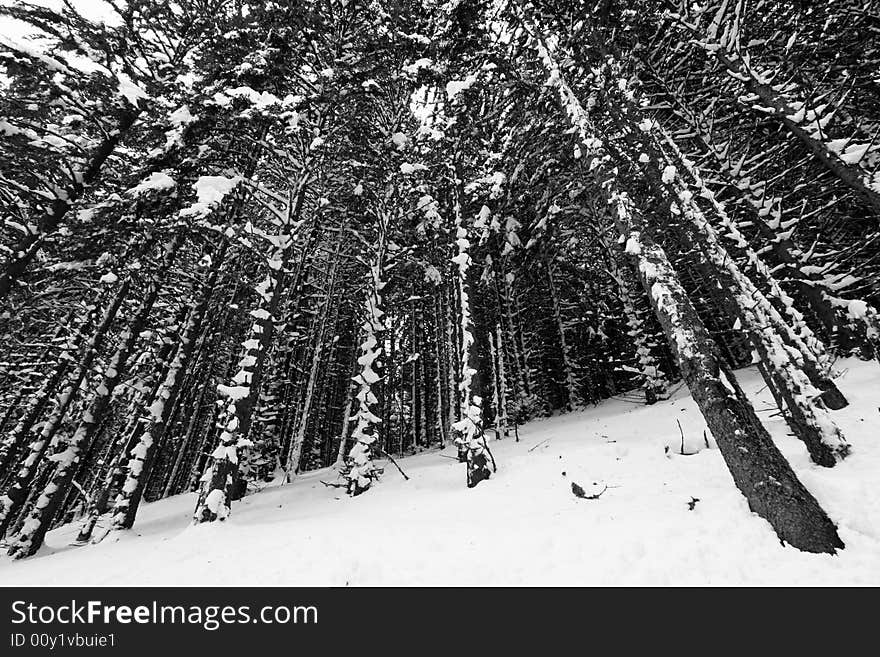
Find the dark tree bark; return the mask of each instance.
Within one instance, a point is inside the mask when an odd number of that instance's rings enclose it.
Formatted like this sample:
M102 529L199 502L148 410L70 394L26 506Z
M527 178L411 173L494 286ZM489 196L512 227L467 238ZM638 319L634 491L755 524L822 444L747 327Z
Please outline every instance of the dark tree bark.
M618 230L639 248L631 248L644 287L677 361L684 379L717 443L736 485L746 498L751 509L769 522L781 540L805 551L832 553L844 546L834 525L808 490L801 483L764 428L730 370L721 363L714 343L697 315L664 252L625 220L618 219Z

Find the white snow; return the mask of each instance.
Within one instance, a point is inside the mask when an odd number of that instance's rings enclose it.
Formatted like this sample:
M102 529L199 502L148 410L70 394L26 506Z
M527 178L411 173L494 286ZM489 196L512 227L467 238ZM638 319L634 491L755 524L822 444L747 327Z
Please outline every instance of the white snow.
M169 117L169 122L175 126L180 126L187 125L195 120L195 118L191 113L189 106L184 104L172 113Z
M395 132L391 137L392 142L398 150L403 150L406 146L408 141L407 136L403 133L399 132Z
M217 390L220 395L227 397L234 401L246 398L250 392L250 388L247 386L229 386L222 384L217 384Z
M848 164L856 164L861 161L869 150L870 144L864 143L866 144L853 144L846 148L839 156L841 160Z
M414 61L414 62L403 67L405 72L411 75L416 75L423 68L430 68L434 62L428 58L421 58Z
M125 98L133 107L138 107L138 103L140 99L148 99L149 95L140 87L134 82L124 73L117 74L119 94Z
M198 197L198 202L208 205L218 203L223 199L226 194L230 191L241 181L241 177L234 177L230 178L223 176L201 176L193 185Z
M192 186L197 195L197 202L181 211L181 215L204 215L208 213L211 207L220 203L226 195L236 187L243 179L239 176L228 177L224 176L201 176Z
M464 80L457 80L451 81L446 84L446 91L449 102L454 102L457 96L463 91L468 89L477 81L478 77L475 73L467 76Z
M157 191L172 189L176 186L176 181L164 172L154 172L129 191L130 194L137 196L153 190L159 190Z
M417 163L405 163L400 164L400 170L402 174L407 175L411 174L417 171L426 170L427 168L425 165Z
M500 471L472 490L466 489L463 466L435 451L398 460L412 480L404 482L390 463L379 483L356 499L319 483L336 477L331 469L303 474L291 485L273 485L234 504L226 522L190 526L195 497L191 493L142 506L134 529L118 540L80 548L69 547L79 527L71 524L51 532L38 556L24 561L0 560L0 581L5 585L627 585L880 585L880 494L875 479L880 467L877 397L880 375L877 364L849 359L836 363L844 373L839 383L852 405L833 415L854 447L852 455L832 469L812 465L801 442L788 436L784 422L773 414L771 399L754 369L737 373L746 390L755 393L756 407L796 472L837 524L847 547L836 556L807 554L781 545L767 523L749 511L744 497L737 491L716 447L705 449L703 421L693 401L680 388L671 399L649 407L615 399L585 411L537 421L520 428L521 441L490 441ZM590 496L604 490L596 500L578 499L570 491L574 481ZM687 451L704 447L689 457L675 453L682 439L676 420L680 421ZM222 498L210 500L222 512Z
M625 248L625 253L633 255L637 255L641 253L641 245L639 241L636 237L630 236L627 240Z
M248 100L258 109L264 109L275 104L280 104L283 102L278 97L268 92L258 92L247 86L243 86L224 90L226 95L232 97L242 97Z
M42 62L48 69L53 71L68 72L67 67L55 58L45 54L45 49L40 43L29 40L20 40L11 38L5 34L0 34L0 45L15 51L20 52Z

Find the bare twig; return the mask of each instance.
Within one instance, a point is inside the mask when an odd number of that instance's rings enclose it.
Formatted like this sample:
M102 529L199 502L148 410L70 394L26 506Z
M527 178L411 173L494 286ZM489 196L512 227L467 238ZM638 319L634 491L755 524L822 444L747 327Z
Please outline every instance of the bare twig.
M77 481L73 480L71 482L74 487L80 492L84 499L87 505L91 505L91 498Z
M549 442L549 438L538 443L526 451L530 452L534 450L538 447L545 443Z
M380 448L378 451L390 460L395 466L399 471L405 480L409 481L409 478L392 456Z

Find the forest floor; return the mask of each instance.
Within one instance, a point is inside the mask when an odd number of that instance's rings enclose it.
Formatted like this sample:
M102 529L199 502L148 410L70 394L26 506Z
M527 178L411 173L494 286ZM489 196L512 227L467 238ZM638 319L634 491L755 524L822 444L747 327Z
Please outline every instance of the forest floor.
M691 398L680 388L672 399L649 407L618 399L582 411L532 422L520 428L520 438L490 442L499 467L497 474L471 491L465 488L464 467L452 459L452 447L398 460L411 480L405 481L390 463L379 485L354 500L320 482L334 480L335 473L325 470L308 473L287 486L272 485L234 505L231 517L224 523L190 526L195 495L186 494L142 506L134 531L120 539L82 547L72 546L76 524L52 531L39 555L19 563L0 558L0 585L574 585L809 585L880 584L880 367L852 359L838 362L840 386L852 404L833 415L852 445L852 455L832 470L810 464L804 446L788 434L755 370L737 373L796 472L837 524L847 548L836 556L806 554L781 544L767 523L749 511L715 447L687 456L679 455L683 431L686 452L703 444L704 422ZM579 499L571 492L574 481L589 494L603 493L596 499Z

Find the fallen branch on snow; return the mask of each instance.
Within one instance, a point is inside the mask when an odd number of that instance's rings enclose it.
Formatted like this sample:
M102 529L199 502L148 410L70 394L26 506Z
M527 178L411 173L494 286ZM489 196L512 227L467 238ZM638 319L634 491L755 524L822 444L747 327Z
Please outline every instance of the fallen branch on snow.
M535 449L545 443L549 442L549 438L538 443L532 447L527 450L529 452L533 451Z
M383 450L379 449L379 453L387 457L395 466L400 472L404 479L408 481L409 477L406 474L401 468L392 456Z

